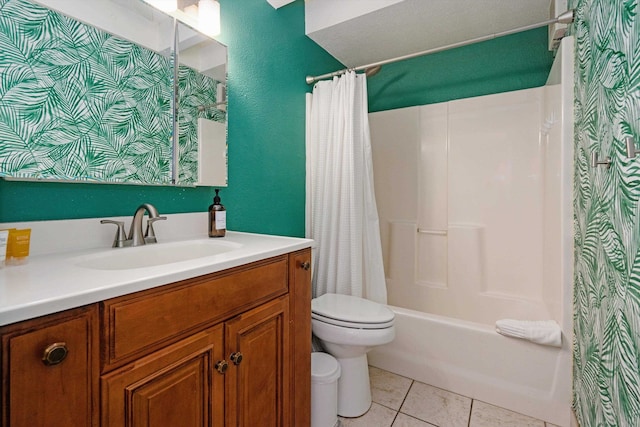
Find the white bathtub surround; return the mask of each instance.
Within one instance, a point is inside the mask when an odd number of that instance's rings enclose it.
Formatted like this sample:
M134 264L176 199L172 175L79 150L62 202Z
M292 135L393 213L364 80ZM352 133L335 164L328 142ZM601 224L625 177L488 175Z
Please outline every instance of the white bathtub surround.
M496 332L508 337L512 337L527 340L537 344L546 345L556 347L561 347L562 343L562 332L560 327L554 320L540 321L527 321L511 319L501 319L496 322Z
M307 222L307 237L314 239L318 245L314 255L313 284L315 297L328 292L362 297L385 304L387 297L380 242L380 234L378 216L373 185L373 175L367 105L366 75L350 72L331 81L322 81L315 84L312 95L307 96L307 214L312 217Z
M393 344L375 349L369 354L370 364L458 393L560 425L568 426L571 400L571 375L573 248L572 188L573 174L573 40L564 39L546 87L370 114L376 190L386 203L378 205L389 302L395 307L397 336ZM495 331L495 322L503 318L530 321L554 320L565 337L553 347L503 337Z
M540 126L546 87L521 91L372 114L374 161L378 198L385 197L385 203L379 205L389 300L393 305L490 324L502 317L529 320L560 319L560 310L545 301L544 287L560 280L558 272L545 283L545 270L556 266L544 263L543 254L547 248L550 256L560 244L558 237L544 245L548 227L556 231L560 217L545 215L544 183L552 178L558 158L545 159L545 151L540 142ZM412 118L414 132L405 135L406 120L396 119L401 112ZM559 286L555 286L553 296L549 301L559 301Z

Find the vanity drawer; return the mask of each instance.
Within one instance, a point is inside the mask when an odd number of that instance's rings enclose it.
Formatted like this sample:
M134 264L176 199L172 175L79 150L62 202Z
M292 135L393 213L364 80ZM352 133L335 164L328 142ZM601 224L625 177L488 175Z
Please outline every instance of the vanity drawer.
M102 310L102 319L105 326L103 340L103 372L114 368L180 339L187 334L193 333L288 292L288 259L286 255L199 277L105 301Z

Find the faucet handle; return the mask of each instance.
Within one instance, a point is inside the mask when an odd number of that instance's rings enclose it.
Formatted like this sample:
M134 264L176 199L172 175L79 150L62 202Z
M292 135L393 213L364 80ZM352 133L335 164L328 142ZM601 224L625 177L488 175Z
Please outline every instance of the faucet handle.
M100 221L101 224L115 224L117 227L116 235L112 247L125 247L125 241L127 240L124 228L124 221L105 220Z
M145 242L148 243L157 243L157 241L153 227L153 223L156 221L161 220L165 220L168 218L165 216L158 216L160 217L148 218L146 231L144 237Z

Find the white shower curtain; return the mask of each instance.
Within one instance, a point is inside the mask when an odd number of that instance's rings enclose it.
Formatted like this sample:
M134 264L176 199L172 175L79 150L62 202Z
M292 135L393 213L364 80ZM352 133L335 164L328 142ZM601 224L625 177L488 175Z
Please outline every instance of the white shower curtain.
M318 82L307 99L307 236L315 240L313 282L313 295L318 296L330 292L357 296L386 304L387 296L382 256L378 216L374 192L371 146L368 117L366 76L351 71L339 78Z

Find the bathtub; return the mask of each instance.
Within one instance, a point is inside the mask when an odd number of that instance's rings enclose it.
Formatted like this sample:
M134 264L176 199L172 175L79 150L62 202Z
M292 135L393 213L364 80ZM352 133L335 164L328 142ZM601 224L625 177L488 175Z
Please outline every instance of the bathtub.
M562 348L543 346L497 334L492 326L391 306L395 314L396 339L391 343L374 349L368 355L370 365L437 387L521 413L561 426L570 426L571 382L571 360L570 343L564 334Z
M369 364L447 390L563 426L569 426L571 417L573 241L573 40L563 39L546 86L369 114L376 194L388 300L396 315L396 340L373 350L369 353ZM506 318L524 320L555 320L563 330L562 348L548 347L496 334L495 321Z

